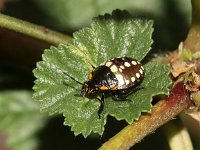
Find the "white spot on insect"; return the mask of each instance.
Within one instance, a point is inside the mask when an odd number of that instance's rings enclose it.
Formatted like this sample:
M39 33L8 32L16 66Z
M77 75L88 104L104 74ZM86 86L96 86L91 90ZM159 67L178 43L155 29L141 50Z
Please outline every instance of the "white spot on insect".
M125 68L122 64L120 67L121 69L125 69Z
M130 63L126 62L124 64L125 67L130 67L132 65Z
M129 80L125 80L126 85L127 85L131 82Z
M118 87L119 87L125 84L123 76L121 74L117 74L115 75L118 81Z
M120 72L124 72L123 71L120 67L119 70Z
M136 73L136 77L139 78L140 78L140 74L138 73Z
M141 69L139 70L140 74L143 74L143 70Z
M138 60L137 63L137 64L141 64Z
M112 65L110 68L112 72L117 72L118 70L117 66L116 65Z
M136 61L132 61L131 62L133 65L137 65L137 62Z
M135 82L135 77L131 77L131 81L134 82Z
M109 67L112 65L112 61L111 63L110 61L106 63L106 66Z
M144 70L144 68L145 67L141 66L141 69Z

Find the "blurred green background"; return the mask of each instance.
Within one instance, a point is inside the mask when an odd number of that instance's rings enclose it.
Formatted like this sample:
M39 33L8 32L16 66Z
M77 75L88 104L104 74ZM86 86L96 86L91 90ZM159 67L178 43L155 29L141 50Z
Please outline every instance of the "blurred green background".
M100 14L109 13L116 9L125 9L129 11L133 16L137 17L141 17L153 19L155 23L155 28L154 37L156 37L155 42L158 48L164 49L174 49L180 41L184 39L187 33L187 30L190 24L191 17L191 5L189 0L170 0L166 1L162 0L126 0L122 2L121 0L115 0L111 1L107 0L75 0L77 1L69 0L9 0L5 4L3 13L25 20L48 27L55 30L68 34L71 34L75 31L82 27L88 26L90 23L92 18Z
M60 150L69 149L73 150L82 149L97 149L103 143L123 128L127 124L123 121L117 121L109 116L104 135L100 138L96 133L85 139L80 135L76 137L70 130L70 127L63 126L63 117L59 116L49 117L45 114L40 114L38 106L31 99L32 89L34 78L31 71L35 67L35 63L40 60L43 49L48 48L50 44L4 29L0 29L0 118L0 150L6 150L10 149L23 150L35 149L44 150ZM187 35L191 20L191 2L188 0L128 0L115 0L111 1L107 0L0 0L0 9L2 13L34 23L63 33L72 36L72 33L82 27L89 26L92 18L100 14L109 13L116 9L126 9L135 17L154 19L154 30L153 37L154 43L152 48L154 52L165 52L176 49L180 41L184 40ZM133 147L135 149L143 149L152 147L154 149L169 149L162 130L158 129L156 132L146 138L140 143ZM10 146L5 146L6 141Z

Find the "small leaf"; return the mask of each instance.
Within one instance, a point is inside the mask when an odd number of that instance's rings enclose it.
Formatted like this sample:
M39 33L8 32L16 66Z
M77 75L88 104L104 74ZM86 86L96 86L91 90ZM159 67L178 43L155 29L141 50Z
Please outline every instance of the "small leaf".
M140 19L134 20L127 11L116 10L110 15L108 14L94 18L90 28L84 28L74 34L74 38L66 45L61 44L57 47L52 47L44 52L43 57L43 61L37 63L37 68L33 71L36 78L35 84L33 88L35 90L34 99L39 102L42 110L50 114L61 113L65 116L65 120L64 124L69 125L76 135L82 133L84 137L88 136L91 132L102 134L103 133L107 115L111 115L121 120L123 119L130 123L139 117L142 112L150 112L152 96L159 94L167 94L169 84L171 83L168 76L169 70L165 67L156 63L145 64L147 72L141 85L141 89L129 96L132 101L131 103L126 101L122 102L117 102L108 97L106 98L104 108L102 114L101 119L98 118L98 111L100 104L96 98L78 97L74 95L81 93L82 85L77 83L66 75L65 74L67 73L81 83L87 81L88 73L92 71L92 65L97 66L103 64L108 60L114 57L126 56L135 58L140 61L146 56L150 49L152 42L151 35L153 30L152 27L152 21L144 20Z
M7 143L10 148L10 149L17 150L35 150L38 145L36 134L43 126L45 118L46 117L42 114L41 114L39 110L39 106L32 100L32 92L26 91L5 91L0 93L0 130L6 135L7 139Z

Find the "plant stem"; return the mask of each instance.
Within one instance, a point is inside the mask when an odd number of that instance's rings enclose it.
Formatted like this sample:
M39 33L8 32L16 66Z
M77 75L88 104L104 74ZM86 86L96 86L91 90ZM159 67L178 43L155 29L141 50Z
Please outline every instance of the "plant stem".
M159 127L165 123L172 119L181 112L186 109L191 105L191 101L189 99L188 94L185 89L184 85L181 81L181 83L177 83L173 88L168 98L164 100L159 101L156 105L154 105L150 114L143 115L139 120L134 122L133 124L129 125L126 127L116 135L110 139L110 140L103 144L104 145L98 149L101 150L127 150L135 144L142 140L145 136L151 133L157 129Z
M193 53L199 51L200 44L199 40L200 42L200 1L198 0L191 0L192 6L192 23L187 37L185 41L184 42L184 48L191 50Z
M189 134L187 130L184 126L181 120L182 119L178 119L173 121L172 121L167 124L163 127L166 137L167 137L170 148L170 150L178 150L176 149L183 150L193 150L193 148L191 140Z
M0 27L1 27L15 31L32 37L47 42L51 44L57 45L60 43L66 43L70 38L70 37L65 35L51 30L45 27L33 24L26 21L21 20L16 18L11 17L0 13Z

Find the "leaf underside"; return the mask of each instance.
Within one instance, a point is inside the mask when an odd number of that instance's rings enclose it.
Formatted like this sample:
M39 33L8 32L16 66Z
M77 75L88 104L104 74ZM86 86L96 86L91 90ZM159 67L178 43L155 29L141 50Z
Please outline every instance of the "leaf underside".
M100 104L96 98L78 97L74 95L81 93L81 85L65 75L64 71L77 80L82 83L86 81L88 73L92 71L92 66L98 66L105 63L108 60L114 57L120 57L124 56L133 57L141 62L150 50L152 42L151 35L153 30L152 27L152 21L144 20L141 19L135 20L125 11L116 10L111 15L107 14L94 18L91 27L81 29L80 31L74 33L74 38L66 45L61 44L57 47L52 47L44 52L43 57L43 61L37 63L37 68L33 71L36 78L34 87L32 88L35 90L34 99L40 103L41 109L43 111L49 112L50 114L63 113L65 120L64 124L69 125L76 135L82 133L84 137L88 136L91 132L98 133L102 135L104 130L104 126L106 122L107 115L111 115L120 120L125 120L130 123L139 118L141 112L149 112L151 109L151 105L152 97L159 94L168 94L168 87L171 82L168 76L169 72L168 68L165 66L155 62L147 63L144 67L146 71L144 79L140 85L138 90L128 97L131 101L116 102L109 97L106 98L104 107L101 119L98 118L98 111Z

